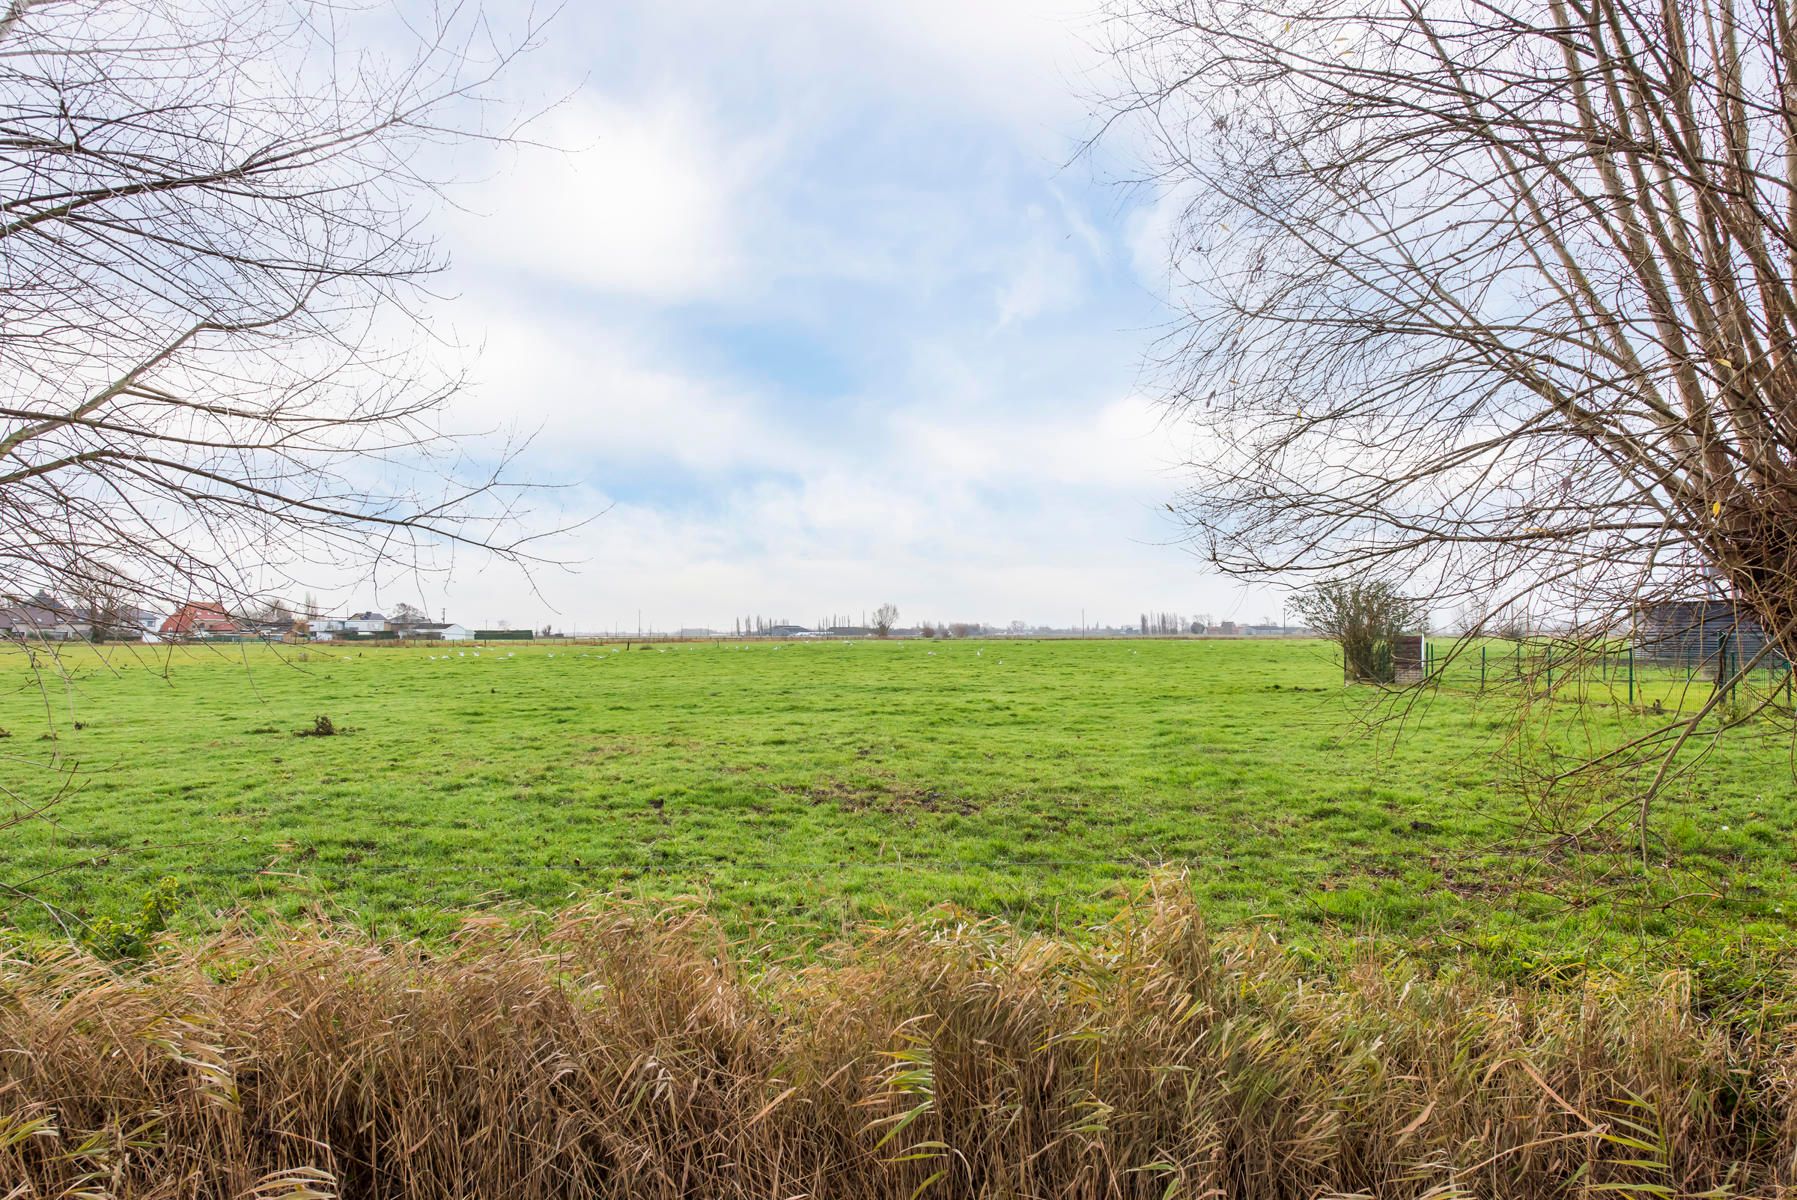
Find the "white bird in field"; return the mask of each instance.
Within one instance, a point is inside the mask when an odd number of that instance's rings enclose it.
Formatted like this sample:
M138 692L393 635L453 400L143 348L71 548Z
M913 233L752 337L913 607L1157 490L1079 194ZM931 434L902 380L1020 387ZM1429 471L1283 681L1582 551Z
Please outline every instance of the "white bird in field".
M976 656L983 656L983 650L976 650Z
M505 657L510 658L515 657L515 654L509 651ZM551 657L553 657L552 654Z

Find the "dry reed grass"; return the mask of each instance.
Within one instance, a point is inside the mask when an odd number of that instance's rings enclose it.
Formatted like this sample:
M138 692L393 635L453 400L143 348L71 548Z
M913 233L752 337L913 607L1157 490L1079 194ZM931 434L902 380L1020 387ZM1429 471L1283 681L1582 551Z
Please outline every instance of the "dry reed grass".
M1797 1057L1788 1028L1697 1013L1679 977L1535 991L1423 974L1346 952L1330 971L1305 966L1261 933L1211 939L1182 889L1164 887L1086 942L1027 937L992 924L925 923L868 934L823 963L748 971L700 916L630 907L570 915L546 942L494 924L473 927L449 948L379 945L319 934L172 945L129 973L77 953L0 963L0 1197L790 1197L1379 1197L1782 1194L1797 1181Z

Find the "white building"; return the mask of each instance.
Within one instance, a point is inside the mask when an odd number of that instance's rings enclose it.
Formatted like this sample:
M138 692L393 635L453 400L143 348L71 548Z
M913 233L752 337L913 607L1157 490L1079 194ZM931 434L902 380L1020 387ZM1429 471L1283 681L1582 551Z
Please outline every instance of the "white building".
M377 612L370 611L355 614L343 622L344 631L360 635L371 633L384 632L392 629L391 623L384 615Z

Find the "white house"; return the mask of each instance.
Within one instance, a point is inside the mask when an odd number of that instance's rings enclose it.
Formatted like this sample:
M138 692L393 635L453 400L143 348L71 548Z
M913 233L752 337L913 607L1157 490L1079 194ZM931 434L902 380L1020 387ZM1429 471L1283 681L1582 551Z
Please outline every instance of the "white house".
M370 611L355 614L343 622L344 631L359 634L382 632L392 629L392 625L384 615L377 612Z

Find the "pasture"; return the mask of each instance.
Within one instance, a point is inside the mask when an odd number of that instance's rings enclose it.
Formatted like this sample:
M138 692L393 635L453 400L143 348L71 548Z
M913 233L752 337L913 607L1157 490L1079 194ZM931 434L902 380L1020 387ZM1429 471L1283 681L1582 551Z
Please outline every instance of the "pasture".
M1662 802L1654 869L1644 881L1624 846L1556 841L1536 827L1501 752L1514 720L1507 699L1446 688L1413 706L1401 731L1370 724L1369 690L1343 688L1333 648L1314 642L1057 641L842 644L767 644L316 647L133 647L70 650L58 668L15 649L0 658L0 717L11 784L26 801L72 786L50 815L0 834L13 922L41 929L129 911L165 875L179 880L178 927L201 930L229 918L324 918L387 934L442 934L475 909L546 910L606 896L699 896L727 925L793 947L945 903L1031 927L1070 930L1102 917L1155 870L1183 871L1211 924L1267 923L1295 943L1324 928L1395 935L1422 954L1471 954L1522 974L1594 956L1652 966L1782 948L1797 904L1790 739L1767 724L1733 734ZM1562 706L1569 748L1645 729L1648 718L1596 699ZM337 736L303 736L325 714Z

